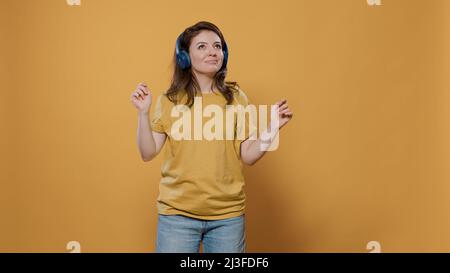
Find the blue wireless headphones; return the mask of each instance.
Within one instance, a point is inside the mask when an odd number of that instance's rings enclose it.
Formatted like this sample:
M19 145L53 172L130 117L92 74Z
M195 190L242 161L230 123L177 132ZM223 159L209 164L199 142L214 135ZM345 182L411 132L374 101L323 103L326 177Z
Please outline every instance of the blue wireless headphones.
M186 50L182 50L181 47L181 41L183 33L181 34L180 34L176 41L176 57L177 63L180 67L182 70L189 68L191 65L189 54ZM222 67L226 67L228 58L228 49L227 45L225 41L223 41L222 46L223 56L224 54Z

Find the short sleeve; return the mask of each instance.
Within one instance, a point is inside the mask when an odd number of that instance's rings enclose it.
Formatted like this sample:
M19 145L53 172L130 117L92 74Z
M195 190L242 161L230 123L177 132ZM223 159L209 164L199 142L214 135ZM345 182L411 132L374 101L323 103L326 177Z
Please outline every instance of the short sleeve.
M163 113L162 97L165 95L160 95L157 99L155 105L154 111L151 120L151 128L152 130L157 132L164 133L165 131L163 119L164 116Z

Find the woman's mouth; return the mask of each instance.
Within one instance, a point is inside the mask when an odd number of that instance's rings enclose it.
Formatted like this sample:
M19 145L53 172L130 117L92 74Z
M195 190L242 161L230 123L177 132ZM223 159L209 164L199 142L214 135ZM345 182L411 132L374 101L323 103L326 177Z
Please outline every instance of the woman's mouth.
M210 64L217 65L218 61L206 61L206 63Z

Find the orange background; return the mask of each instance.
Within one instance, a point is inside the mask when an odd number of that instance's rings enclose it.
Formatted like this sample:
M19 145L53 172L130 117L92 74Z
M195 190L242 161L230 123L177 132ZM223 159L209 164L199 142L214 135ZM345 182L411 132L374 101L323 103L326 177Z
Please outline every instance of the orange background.
M238 81L253 104L270 104L286 96L295 118L281 131L279 150L267 153L255 166L245 167L247 200L247 252L368 252L365 245L370 241L380 241L382 252L450 251L450 87L450 0L382 0L382 6L369 6L365 0L304 0L207 2L203 1L81 0L81 6L68 6L65 0L0 0L0 82L1 86L0 123L1 137L0 252L68 252L65 245L70 241L80 241L82 252L153 252L156 236L156 203L162 155L150 162L141 162L136 143L137 113L128 98L139 81L146 81L156 96L168 89L175 39L185 28L201 20L211 21L221 28L229 45L230 54L228 79Z

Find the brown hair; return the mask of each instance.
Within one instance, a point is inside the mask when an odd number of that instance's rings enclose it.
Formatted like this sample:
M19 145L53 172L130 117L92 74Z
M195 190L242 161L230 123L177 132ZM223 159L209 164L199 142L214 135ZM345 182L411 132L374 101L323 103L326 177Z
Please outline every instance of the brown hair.
M201 91L199 85L193 72L192 71L192 67L184 70L177 64L176 56L176 52L174 52L173 62L174 70L171 85L165 94L171 102L177 105L180 93L185 90L187 94L187 100L185 104L190 107L194 104L194 100L196 93ZM189 52L189 48L192 38L194 37L203 30L209 30L215 32L220 38L223 45L225 40L223 35L217 26L209 22L201 21L185 29L181 36L180 43L180 49ZM235 82L224 81L227 73L227 66L222 66L220 70L215 74L213 82L213 87L215 86L225 98L228 104L232 104L234 98L233 93L238 91L239 85Z

